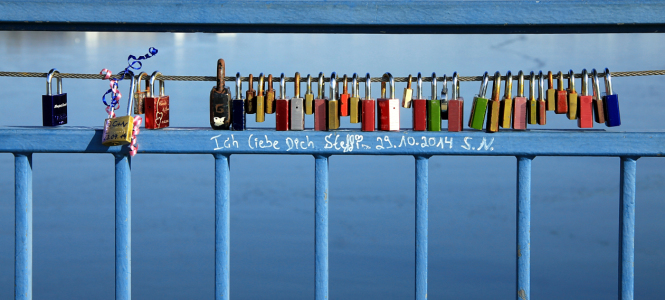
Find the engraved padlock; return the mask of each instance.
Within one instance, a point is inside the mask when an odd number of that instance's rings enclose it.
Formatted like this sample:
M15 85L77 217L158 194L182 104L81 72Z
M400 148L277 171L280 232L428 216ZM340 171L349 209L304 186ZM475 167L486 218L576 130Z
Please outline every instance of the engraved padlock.
M588 74L586 69L583 69L581 76L582 76L581 83L581 93L578 99L578 117L577 121L579 128L593 128L593 96L588 93Z
M327 100L325 97L325 87L324 76L322 72L320 72L318 80L318 97L314 101L313 112L314 110L314 130L319 131L324 131L328 130L327 117Z
M454 72L452 76L452 87L451 98L448 102L448 132L458 132L463 130L464 118L464 99L460 96L459 89L459 80L457 72Z
M443 112L443 102L446 102L445 109L446 120L448 115L447 98L447 81L445 73L443 82L444 88L442 90L442 94L441 99L437 99L437 86L436 73L432 73L432 86L431 99L427 101L427 131L441 131L441 123ZM422 80L419 72L418 77L418 90L419 98L422 98L421 94L422 92Z
M375 109L376 110L375 100L371 98L371 78L368 72L365 79L365 98L361 102L362 107L361 114L362 112L361 123L361 130L369 132L371 131L375 131L376 125Z
M605 111L606 126L611 127L620 126L621 124L618 95L613 93L611 82L611 77L610 72L607 67L605 70L605 86L606 92L603 98Z
M400 121L399 100L395 96L395 84L393 76L389 73L384 73L381 80L381 98L377 99L379 120L379 129L383 131L400 131ZM390 93L386 95L386 82L388 82L390 86Z
M217 84L212 89L210 93L210 126L216 130L229 130L231 126L232 115L231 114L231 99L232 99L229 88L225 84L225 63L223 59L219 59L217 63L217 75L216 80Z
M409 100L408 105L412 110L412 121L413 125L412 129L415 131L423 131L427 130L428 114L428 101L422 97L422 76L420 71L417 76L417 87L416 96L414 100L412 96L411 83L412 77L409 73L408 86L405 90L405 98L408 93L408 98ZM407 94L407 89L409 91Z
M125 116L112 118L109 115L109 118L105 119L102 137L102 144L106 146L115 146L129 144L131 143L133 127L133 122L134 120L131 114L133 109L134 90L136 79L133 74L134 73L129 72L131 80L130 83L130 90L127 108L127 115ZM111 115L113 114L113 107L111 107Z
M51 84L54 74L60 74L56 69L52 69L48 72L46 86L47 94L42 96L42 108L43 126L54 126L67 124L67 94L62 92L62 81L60 77L57 78L57 86L56 95L52 94L52 84Z
M305 102L304 98L301 97L300 92L300 84L301 78L299 72L296 72L294 82L294 97L290 101L290 108L289 112L290 116L290 130L304 130L305 118L304 110Z
M280 80L280 88L279 99L275 99L276 119L276 131L288 131L290 126L289 125L289 112L290 106L289 99L287 99L286 94L285 77L284 73L281 73ZM297 72L295 76L299 78L299 74Z
M140 72L138 76L136 84L136 88L134 92L134 114L138 115L145 113L145 98L148 94L150 89L150 78L148 74L144 72ZM141 82L143 79L145 82L145 90L141 90Z
M488 99L485 98L488 82L488 72L485 72L483 76L479 92L479 94L474 97L472 104L471 114L469 120L468 126L473 129L482 130L488 103ZM498 114L497 116L497 123L498 121Z
M163 75L158 71L154 71L150 78L150 85L151 87L149 95L145 99L145 116L146 122L145 129L158 129L167 127L170 125L169 118L169 96L164 95L164 82L161 78L159 81L159 94L155 95L156 91L154 83L156 77Z
M231 117L232 125L232 129L236 131L241 131L246 129L246 113L245 106L246 102L242 97L242 85L240 73L238 72L236 75L236 98L232 102L232 119Z

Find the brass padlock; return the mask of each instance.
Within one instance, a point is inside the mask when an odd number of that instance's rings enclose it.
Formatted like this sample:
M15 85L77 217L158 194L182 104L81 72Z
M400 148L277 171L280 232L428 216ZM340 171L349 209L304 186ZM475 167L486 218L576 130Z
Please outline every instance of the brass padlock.
M513 99L511 98L512 90L512 74L510 70L506 74L505 85L504 98L500 102L500 111L499 115L500 115L499 125L503 128L510 128L512 119Z
M131 79L130 86L130 90L126 116L112 118L109 116L104 123L102 139L102 144L106 146L113 146L129 144L131 143L133 127L133 118L131 114L133 107L134 90L136 78L134 77L133 73L129 73ZM113 106L111 109L111 115L113 114Z
M268 114L272 114L275 112L275 108L276 92L273 88L273 78L272 73L268 75L267 83L268 87L265 94L265 113Z
M304 108L305 114L311 115L313 114L314 100L314 95L312 91L312 83L311 76L309 73L307 76L307 89L305 95L305 105L304 103L305 109Z
M150 78L148 74L144 72L140 72L138 76L136 87L136 89L134 92L134 114L145 114L145 97L149 94L150 86ZM146 89L141 91L141 81L145 76L145 83Z
M574 80L574 73L572 69L568 72L568 107L567 116L570 120L574 120L578 118L578 110L577 112L578 104L578 95L575 89Z
M352 85L350 101L350 123L361 123L361 112L362 110L360 97L359 92L359 85L357 73L354 73L352 79Z
M501 104L500 97L500 83L501 77L500 72L496 71L494 76L492 94L492 99L488 102L487 107L487 111L486 132L491 133L498 132L499 130ZM512 80L512 76L507 75L505 80ZM508 83L505 84L508 85ZM508 86L505 87L508 88Z
M264 78L265 80L263 73L260 73L259 78L258 88L256 99L256 104L255 108L256 116L256 122L264 122L265 120L265 96L264 89L265 85Z

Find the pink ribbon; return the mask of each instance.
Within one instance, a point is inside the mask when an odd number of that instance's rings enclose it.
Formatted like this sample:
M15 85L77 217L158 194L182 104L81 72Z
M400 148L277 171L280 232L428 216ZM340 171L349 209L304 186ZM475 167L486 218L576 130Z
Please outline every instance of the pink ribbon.
M142 117L138 115L134 117L132 136L132 140L129 147L130 151L130 156L135 156L139 148L137 144L137 136L140 132L140 126L142 122Z

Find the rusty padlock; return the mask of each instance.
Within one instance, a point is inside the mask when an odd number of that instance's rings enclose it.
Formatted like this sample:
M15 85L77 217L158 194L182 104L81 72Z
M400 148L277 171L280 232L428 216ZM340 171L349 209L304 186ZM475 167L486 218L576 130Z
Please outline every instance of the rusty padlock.
M225 84L225 63L223 59L219 59L217 63L217 78L216 76L217 85L213 87L210 93L210 124L213 130L229 130L231 126L231 97L229 89Z

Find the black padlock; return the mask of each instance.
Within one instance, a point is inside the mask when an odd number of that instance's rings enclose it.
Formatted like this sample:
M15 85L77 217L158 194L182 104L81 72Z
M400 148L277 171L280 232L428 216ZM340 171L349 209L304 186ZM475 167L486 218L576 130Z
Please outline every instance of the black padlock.
M212 88L210 95L210 123L212 128L216 130L229 130L231 123L231 96L228 87L225 86L225 63L223 59L219 59L217 65L217 85Z
M60 73L55 69L53 69L48 72L46 90L47 88L47 94L42 96L42 108L43 126L54 126L67 124L67 94L62 92L62 82L61 78L57 78L57 94L53 95L52 92L52 86L51 82L54 75Z

